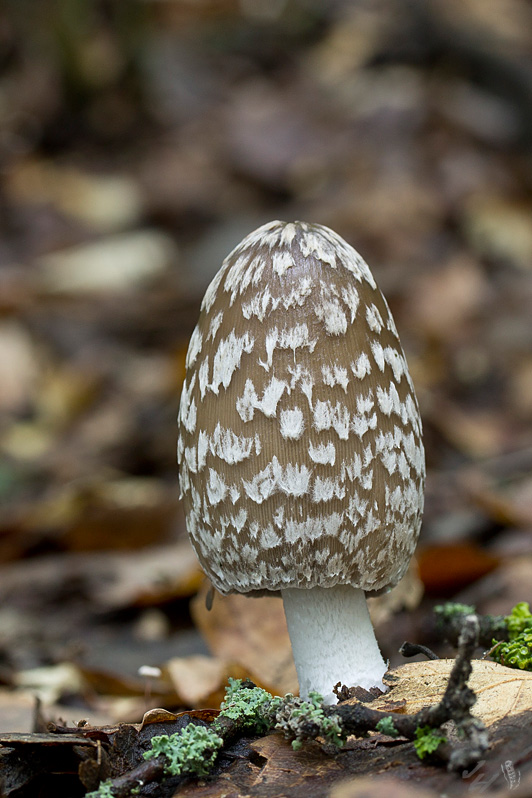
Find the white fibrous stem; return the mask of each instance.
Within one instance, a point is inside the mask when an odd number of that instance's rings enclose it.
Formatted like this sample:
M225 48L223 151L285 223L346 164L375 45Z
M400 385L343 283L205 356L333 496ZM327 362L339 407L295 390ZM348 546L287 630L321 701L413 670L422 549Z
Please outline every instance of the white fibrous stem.
M349 585L340 585L332 588L282 589L284 607L299 683L301 697L308 698L309 692L314 691L320 693L328 704L338 703L332 689L338 682L349 687L360 686L366 689L373 687L385 689L382 679L387 669L376 640L367 605L364 591Z

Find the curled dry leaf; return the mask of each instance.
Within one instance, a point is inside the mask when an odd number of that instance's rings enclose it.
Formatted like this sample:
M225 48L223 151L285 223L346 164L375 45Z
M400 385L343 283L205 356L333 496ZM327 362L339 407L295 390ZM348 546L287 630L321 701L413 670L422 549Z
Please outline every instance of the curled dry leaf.
M219 714L219 710L206 709L196 710L192 710L176 713L171 712L162 708L155 708L145 712L141 724L133 724L140 732L144 726L156 723L168 723L173 722L184 716L202 721L206 723L212 723Z

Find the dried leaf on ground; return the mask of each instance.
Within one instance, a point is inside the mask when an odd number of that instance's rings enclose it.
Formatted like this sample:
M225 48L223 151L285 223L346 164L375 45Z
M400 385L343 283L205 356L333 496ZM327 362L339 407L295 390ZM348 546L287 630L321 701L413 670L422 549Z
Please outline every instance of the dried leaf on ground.
M106 582L93 590L93 598L99 604L114 608L133 606L148 606L194 595L203 581L203 574L190 544L185 540L169 545L145 548L142 552L124 553L109 556L104 566L107 573Z
M474 660L469 685L476 693L477 699L473 712L489 727L503 720L509 720L523 712L532 711L532 673L506 667L490 661ZM405 701L399 712L412 714L424 707L438 702L444 693L454 661L449 659L408 663L386 674L384 678L391 688L390 692L372 702L372 707L386 711L389 707L389 701ZM354 703L351 699L348 703Z
M196 655L195 656L172 659L165 663L164 668L168 674L178 696L183 705L196 708L218 706L224 698L225 690L229 678L243 678L247 675L242 667L217 658Z
M370 776L347 780L341 782L331 790L329 798L390 798L391 795L395 798L434 798L435 792L411 781L404 783L389 776Z
M240 665L256 683L277 694L297 692L298 686L281 598L274 597L250 598L240 594L224 596L216 594L211 611L206 610L205 601L208 585L193 600L191 607L194 619L213 653L220 658Z

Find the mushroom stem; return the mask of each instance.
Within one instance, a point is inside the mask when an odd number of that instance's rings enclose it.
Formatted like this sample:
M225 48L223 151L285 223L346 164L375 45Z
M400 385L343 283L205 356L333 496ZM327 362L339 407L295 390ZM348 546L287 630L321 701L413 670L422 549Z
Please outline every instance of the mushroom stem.
M310 691L319 692L330 705L338 702L332 688L339 682L345 686L377 687L384 689L382 678L387 669L377 643L368 610L364 591L349 585L338 585L331 588L316 587L308 589L291 588L282 590L283 603L302 697L307 698Z

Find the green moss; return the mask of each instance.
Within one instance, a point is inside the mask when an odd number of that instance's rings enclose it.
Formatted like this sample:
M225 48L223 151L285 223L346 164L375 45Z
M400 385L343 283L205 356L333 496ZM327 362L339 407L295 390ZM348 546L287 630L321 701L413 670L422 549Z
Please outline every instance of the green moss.
M223 740L216 732L209 728L190 723L182 730L169 736L167 735L154 736L151 741L151 749L143 754L145 759L161 756L165 759L165 772L170 775L183 775L200 776L207 775L214 762L218 751L223 746Z
M520 602L514 606L510 614L504 617L505 622L509 632L509 637L512 642L518 635L524 632L532 632L532 614L530 610L528 602Z
M439 746L447 741L447 738L436 730L428 726L421 727L418 727L415 732L416 738L414 741L414 747L419 758L422 759L436 751Z
M532 671L532 630L515 635L510 641L504 642L492 641L495 647L490 654L494 660L505 666L525 670Z
M391 716L387 716L379 721L376 725L376 729L383 734L393 737L397 737L399 734L394 724L393 720Z

